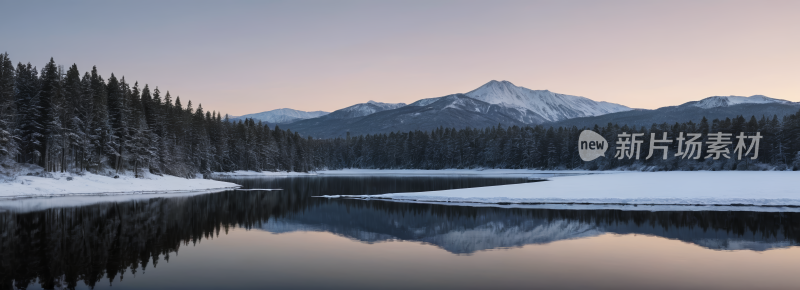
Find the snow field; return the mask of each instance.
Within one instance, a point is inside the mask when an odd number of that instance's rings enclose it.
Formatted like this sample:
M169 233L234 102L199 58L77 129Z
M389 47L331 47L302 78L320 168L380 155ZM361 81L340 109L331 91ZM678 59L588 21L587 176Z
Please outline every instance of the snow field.
M77 175L66 173L58 173L52 178L33 176L18 176L14 180L0 183L0 198L45 197L73 195L109 195L155 193L201 191L236 188L240 186L233 183L202 179L189 179L166 175L162 176L149 175L145 178L136 178L124 175L116 178L88 173Z
M618 172L611 174L568 175L551 177L549 181L509 185L413 193L397 193L368 196L326 196L329 197L359 198L368 199L377 198L397 201L418 202L474 203L503 205L516 204L650 205L741 206L800 206L800 172L782 171L676 171L672 172Z

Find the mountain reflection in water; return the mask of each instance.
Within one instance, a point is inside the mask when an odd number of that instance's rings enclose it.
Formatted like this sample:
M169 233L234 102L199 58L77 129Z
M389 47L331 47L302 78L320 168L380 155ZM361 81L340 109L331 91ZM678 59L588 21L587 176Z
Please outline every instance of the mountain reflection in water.
M785 213L672 211L665 212L603 210L572 210L514 209L487 207L467 207L421 204L409 204L380 201L342 200L338 199L323 203L315 203L306 211L288 214L282 218L270 220L262 225L261 229L275 233L283 233L295 231L324 231L368 243L392 240L418 241L434 245L455 254L469 254L483 250L518 247L530 244L544 244L562 240L596 236L606 233L621 234L641 234L679 240L716 250L750 250L759 251L796 245L799 241L800 213Z
M324 231L366 243L394 240L414 241L434 245L454 254L469 254L484 250L518 247L600 235L605 233L650 235L683 241L716 250L749 250L760 251L797 245L800 240L800 213L738 212L659 212L604 210L566 210L486 208L355 200L331 200L313 197L331 193L376 194L431 187L412 180L389 182L385 179L358 184L351 180L287 178L256 181L239 181L247 188L281 188L285 190L270 192L232 191L192 196L166 197L31 211L11 210L0 212L0 289L23 288L39 282L43 288L75 288L81 281L91 287L103 279L113 280L129 271L133 274L157 265L160 259L168 261L181 247L204 239L223 238L231 227L265 230L274 233L301 231ZM463 179L443 180L431 190L519 182L525 181L468 181Z

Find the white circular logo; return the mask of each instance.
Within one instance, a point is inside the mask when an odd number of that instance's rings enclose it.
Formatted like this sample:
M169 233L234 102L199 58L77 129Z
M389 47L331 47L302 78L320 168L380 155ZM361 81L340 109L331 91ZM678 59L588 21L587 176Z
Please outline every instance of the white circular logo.
M608 148L608 143L605 138L593 131L589 130L585 130L580 133L578 145L579 147L579 155L583 161L591 161L600 157L604 157L605 153Z

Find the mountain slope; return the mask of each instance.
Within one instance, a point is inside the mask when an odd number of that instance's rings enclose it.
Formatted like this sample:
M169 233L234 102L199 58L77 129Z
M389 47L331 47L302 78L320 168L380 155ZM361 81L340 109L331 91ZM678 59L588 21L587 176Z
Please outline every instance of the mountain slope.
M349 133L355 135L396 132L404 132L418 130L432 130L439 127L454 128L463 128L467 127L480 128L497 125L498 123L506 125L525 125L514 116L518 111L476 100L463 94L455 94L439 98L425 106L410 105L391 110L382 111L361 117L337 119L323 117L299 121L291 124L281 125L281 128L293 130L307 136L322 138L342 137Z
M328 112L320 111L309 112L296 110L287 108L283 108L264 112L244 115L230 118L236 120L250 118L272 124L279 123L290 123L298 120L314 118L329 114Z
M357 104L349 107L338 110L326 115L325 119L343 119L361 117L372 114L378 112L395 109L402 107L407 105L404 103L387 103L377 102L370 100L369 102Z
M532 90L522 87L518 87L507 81L499 81L493 80L482 86L465 94L472 98L489 103L515 109L521 112L523 117L520 121L527 123L533 123L526 120L526 116L534 114L543 119L551 122L580 117L594 116L632 110L622 105L604 102L597 102L583 97L554 93L547 90ZM537 118L529 118L532 120Z

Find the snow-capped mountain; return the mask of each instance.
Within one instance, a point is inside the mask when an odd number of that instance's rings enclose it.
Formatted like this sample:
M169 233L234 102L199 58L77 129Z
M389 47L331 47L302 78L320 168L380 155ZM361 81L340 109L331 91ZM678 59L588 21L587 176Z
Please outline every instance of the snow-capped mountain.
M361 103L338 110L331 113L326 116L326 119L339 119L360 117L369 115L378 112L395 109L406 106L406 103L388 103L376 102L371 100L366 103Z
M714 96L703 99L699 101L688 102L680 106L692 106L706 109L722 107L725 107L742 104L766 104L770 103L785 104L789 104L793 102L785 100L771 98L761 95L754 95L749 97L737 96Z
M291 123L299 120L315 118L329 114L329 112L320 111L308 112L285 108L262 112L235 117L231 119L243 119L250 118L272 124L277 123Z
M579 117L594 116L616 112L629 111L629 107L605 102L598 102L582 97L554 93L544 90L537 91L515 86L507 81L492 81L466 94L454 94L442 97L422 99L409 105L399 104L387 104L372 102L351 106L322 117L294 122L288 128L305 135L321 138L338 137L345 136L348 132L352 135L399 132L418 130L431 130L439 127L456 128L483 128L500 124L507 126L539 124Z
M491 104L518 111L517 116L518 120L527 124L546 122L551 122L580 117L596 116L606 114L631 110L631 108L617 104L605 102L597 102L583 97L554 93L547 90L532 90L522 87L516 86L510 82L493 80L476 89L464 94L468 97ZM419 100L411 104L413 106L425 106L437 101L442 97Z
M547 90L533 90L517 86L507 81L498 81L494 80L464 95L488 103L515 109L522 113L522 121L527 124L526 119L538 119L530 117L531 113L551 122L580 117L594 116L631 110L631 108L617 104L605 102L597 102L583 97L554 93Z

